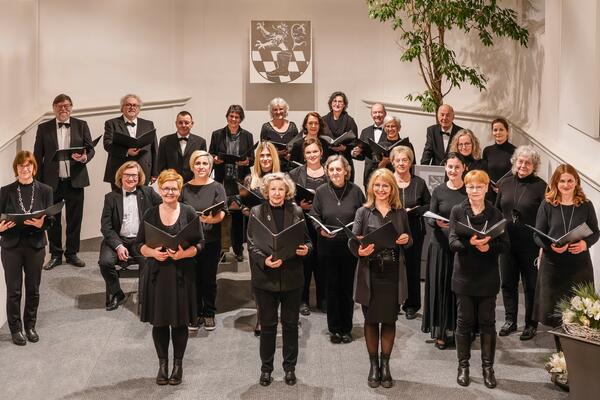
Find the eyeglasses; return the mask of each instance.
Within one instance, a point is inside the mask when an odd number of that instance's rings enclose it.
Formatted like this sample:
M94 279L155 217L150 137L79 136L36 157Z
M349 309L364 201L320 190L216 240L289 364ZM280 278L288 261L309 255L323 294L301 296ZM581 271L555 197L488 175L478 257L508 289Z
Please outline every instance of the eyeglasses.
M472 145L472 143L461 143L457 144L457 147L460 148L467 147L471 147Z
M126 108L135 108L133 109L139 108L139 104L128 103L123 106Z
M166 187L161 188L162 191L168 193L174 193L179 192L179 189L175 187L176 188L168 187Z
M482 191L487 187L485 186L479 186L467 185L466 188L467 190L472 191Z
M410 159L406 158L398 158L400 159L396 159L396 163L399 164L408 164L410 163Z
M33 165L29 163L25 164L18 164L17 167L19 169L26 169L31 170L33 167Z
M133 179L137 180L139 178L138 174L123 174L123 177L126 179Z
M53 106L60 110L61 109L67 109L67 110L72 108L72 104L56 104Z

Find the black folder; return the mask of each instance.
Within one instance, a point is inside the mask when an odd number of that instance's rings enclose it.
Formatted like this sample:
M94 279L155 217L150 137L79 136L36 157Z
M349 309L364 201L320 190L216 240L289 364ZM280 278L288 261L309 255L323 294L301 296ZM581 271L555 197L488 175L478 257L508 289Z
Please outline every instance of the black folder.
M376 142L372 138L368 138L369 145L371 148L372 152L376 155L385 157L389 157L390 153L392 149L398 146L408 146L409 148L410 142L408 136L407 138L401 139L387 146Z
M481 230L478 230L461 222L457 221L457 224L455 228L456 233L460 236L465 237L471 237L475 234L479 240L487 236L491 237L493 239L501 235L505 232L506 225L508 221L505 219L503 219L498 222L489 228L485 227Z
M201 238L201 228L199 218L195 218L185 226L178 234L174 236L167 233L145 221L144 220L145 238L145 245L152 248L160 247L166 249L177 250L179 245L184 249L185 249L200 242Z
M348 237L359 242L364 248L370 244L375 244L375 252L384 249L395 248L398 234L391 220L376 230L366 235L362 238L359 238L352 230L345 226L343 228ZM344 224L338 219L338 222L342 225Z
M113 134L113 143L124 147L131 148L140 149L146 146L150 145L154 143L156 139L156 129L151 129L153 130L148 131L137 137L132 137L128 134Z
M511 175L512 173L512 169L510 169L496 181L490 179L490 184L494 187L498 187L498 184L505 178Z
M62 161L66 161L71 159L72 154L81 153L85 152L87 148L80 146L76 146L78 147L73 147L62 149L57 150L53 155L51 160L57 162ZM102 135L93 140L92 143L93 147L96 147L102 136Z
M320 139L324 141L331 147L336 147L343 144L347 144L350 142L354 141L356 139L356 135L352 130L345 132L336 138L335 139L329 136L323 135L319 136Z
M360 147L362 150L362 156L371 159L373 158L373 152L369 142L363 140L359 138L358 137L355 141L355 146Z
M290 151L291 149L290 143L293 141L291 139L290 142L286 143L278 142L270 140L267 141L271 143L276 147L277 151L281 151L285 150L286 151Z
M285 260L292 258L296 255L296 250L300 244L304 244L305 226L304 220L301 220L280 232L275 234L258 219L254 217L256 224L256 229L254 239L256 246L266 254L272 256L272 260L276 260L280 259Z
M196 211L197 215L202 216L214 216L225 208L225 203L226 202L222 201L220 202L215 204L209 207L202 211Z
M23 226L25 221L31 219L36 219L41 217L44 215L53 216L59 213L62 209L64 205L64 201L61 201L49 207L44 210L35 211L31 213L19 214L2 213L0 216L0 220L9 221L15 222L17 226Z
M295 202L299 205L301 202L303 200L310 203L314 200L315 192L312 190L298 184L295 184L296 187Z
M592 230L590 229L588 225L584 222L573 229L564 235L559 238L553 238L541 231L530 225L525 225L539 235L540 239L544 242L548 244L555 244L555 246L560 247L564 246L566 244L576 242L580 240L584 239L593 234Z
M242 184L238 183L238 189L240 190L239 199L242 205L248 208L251 208L257 205L259 205L265 202L265 198L261 195L251 190ZM245 191L244 195L241 191Z
M249 155L255 150L259 143L260 142L256 142L251 148L242 154L240 155L236 155L225 153L219 153L216 155L220 158L219 159L223 160L225 164L234 164L239 161L243 161L246 160Z
M330 235L334 235L343 230L344 230L344 226L335 226L327 225L323 224L320 220L311 215L308 215L311 219L317 223L320 228ZM351 222L345 225L345 227L350 228L354 223L354 221Z

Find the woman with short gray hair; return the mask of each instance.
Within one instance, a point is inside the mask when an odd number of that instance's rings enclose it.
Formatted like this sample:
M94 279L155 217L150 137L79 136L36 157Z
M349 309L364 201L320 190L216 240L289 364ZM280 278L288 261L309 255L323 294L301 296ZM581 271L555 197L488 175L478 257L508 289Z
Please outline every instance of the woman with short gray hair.
M281 145L286 145L299 134L295 123L287 119L289 108L288 104L282 97L275 97L269 103L268 108L271 120L262 125L260 136L261 141L269 141L278 144L277 148L281 164L281 171L286 172L291 170L292 166L289 160L290 157L289 150Z

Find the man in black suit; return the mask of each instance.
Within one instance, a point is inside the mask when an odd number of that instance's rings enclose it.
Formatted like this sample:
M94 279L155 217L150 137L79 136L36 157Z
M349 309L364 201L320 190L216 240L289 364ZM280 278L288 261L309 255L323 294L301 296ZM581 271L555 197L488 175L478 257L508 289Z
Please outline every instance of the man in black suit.
M426 141L420 163L422 165L441 165L447 154L451 141L455 134L463 128L453 124L454 118L454 110L450 105L444 104L438 108L437 115L438 123L427 128L427 134Z
M379 143L380 139L385 138L385 135L383 131L383 121L386 116L386 110L384 105L380 103L374 103L371 108L371 116L373 120L373 124L365 128L361 131L360 138L362 141L367 142L369 138ZM355 146L352 150L352 157L358 160L364 160L365 162L363 176L363 184L365 188L367 187L369 175L373 168L373 160L365 155L363 149L359 146Z
M183 178L185 183L194 178L194 175L189 166L189 160L192 153L196 150L206 150L206 143L205 139L197 135L191 134L191 129L193 125L193 119L191 114L187 111L182 111L178 113L175 121L177 132L161 138L158 150L158 165L157 170L159 173L163 170L170 168L175 169Z
M36 179L52 187L54 203L65 200L66 224L66 245L64 252L66 262L77 267L84 267L85 263L77 256L80 246L80 234L84 203L84 187L89 186L89 179L86 165L93 157L95 153L88 125L85 121L71 117L72 101L68 95L60 94L53 100L53 111L56 118L38 125L34 147L34 155L39 167ZM58 213L55 222L48 231L48 235L51 258L43 269L49 270L61 264L63 255L62 238L61 213ZM52 159L57 150L72 147L85 147L84 151L80 153L73 153L70 160L58 162Z
M161 203L161 198L151 187L142 185L145 180L144 172L138 163L134 161L127 161L117 169L115 177L115 184L120 190L114 190L105 195L104 204L101 219L101 231L104 238L101 244L99 256L99 267L106 284L106 311L116 310L121 303L126 299L119 283L119 278L114 265L120 262L125 263L131 259L141 262L141 255L136 252L134 245L145 211L154 206Z
M155 128L152 121L146 120L138 117L142 104L141 99L136 94L127 94L120 100L122 116L120 116L106 121L103 142L105 150L108 152L108 157L103 181L111 183L112 190L118 190L114 183L115 171L126 161L137 161L142 168L146 177L144 184L149 184L153 182L158 175L157 164L157 140L155 139L153 143L142 148L128 148L113 142L114 136L119 134L134 137L139 137Z

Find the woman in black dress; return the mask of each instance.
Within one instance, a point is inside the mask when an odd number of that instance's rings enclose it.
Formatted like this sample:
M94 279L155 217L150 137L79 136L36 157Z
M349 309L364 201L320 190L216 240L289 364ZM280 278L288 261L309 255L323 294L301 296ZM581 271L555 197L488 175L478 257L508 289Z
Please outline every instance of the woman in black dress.
M453 269L453 254L448 243L448 223L438 219L428 218L426 222L434 228L428 250L423 310L422 331L430 334L435 341L435 347L441 350L446 348L456 326L456 302L454 294L451 289L451 281ZM467 197L462 179L465 168L464 160L459 153L450 152L445 161L445 166L447 181L434 189L431 198L430 211L444 218L449 218L452 207L460 203Z
M364 327L365 340L371 364L367 385L374 388L380 385L386 388L392 387L393 381L389 368L389 361L395 338L397 314L407 295L407 289L404 250L412 245L407 213L402 207L397 186L393 175L388 169L380 169L373 172L370 178L367 190L367 203L357 211L354 221L353 232L361 238L391 221L398 235L395 247L376 251L373 243L365 247L350 238L348 245L353 254L359 258L355 278L354 300L361 305L365 320ZM377 355L381 343L380 359Z
M221 251L221 223L225 216L226 211L220 211L214 215L200 216L205 240L203 252L196 256L197 267L196 272L196 285L198 310L198 318L190 322L189 329L196 332L201 324L207 332L216 329L215 321L217 286L216 277ZM213 165L213 158L207 151L197 150L191 154L189 163L190 169L194 174L194 178L184 185L180 201L191 206L197 211L202 211L220 202L226 202L226 195L224 187L210 177Z
M401 202L408 214L410 228L412 235L413 245L405 251L408 289L408 296L402 307L408 320L414 319L421 306L421 257L426 229L422 214L429 210L431 197L430 193L424 180L420 177L411 175L411 167L414 161L414 154L411 148L404 146L399 146L392 149L390 156L391 162L395 169L394 176L399 189Z
M485 147L482 154L482 158L486 164L488 173L492 181L491 190L488 191L488 199L494 203L496 198L497 186L502 178L510 175L512 167L511 158L516 148L513 144L509 142L510 137L509 125L507 120L503 118L496 118L491 124L492 135L494 139L495 143L489 146Z
M239 193L237 183L250 173L250 168L254 163L254 155L251 151L245 159L232 163L222 159L220 155L227 154L240 156L246 154L253 148L254 142L253 135L240 126L245 117L243 108L239 105L230 105L226 113L227 125L223 128L217 130L212 133L209 152L214 157L214 179L223 185L229 200L228 201L231 218L230 231L226 233L230 235L232 247L238 262L243 261L244 224L244 217L236 203L232 200Z
M39 288L47 241L44 231L53 222L53 217L43 216L26 220L23 226L17 226L14 221L4 220L0 221L0 254L2 262L7 290L6 297L6 310L7 320L13 343L20 346L26 345L27 341L38 342L39 336L35 328L40 295ZM17 178L15 182L0 188L0 214L25 214L45 209L53 205L53 192L51 187L33 179L37 171L37 165L34 155L28 151L19 151L13 162L13 171ZM25 306L22 320L21 315L21 293L23 282L23 274L25 278Z
M318 232L317 244L319 255L320 266L327 271L327 321L330 340L333 344L342 343L349 343L353 340L351 332L354 306L353 295L353 285L356 262L356 258L349 250L347 244L348 238L343 230L333 235L329 234L324 230L313 220L314 229ZM316 191L311 212L312 216L328 227L340 227L340 222L347 224L353 222L357 210L361 207L365 200L362 190L356 185L349 181L350 171L350 166L342 155L333 155L328 158L325 167L329 182L320 186Z
M328 104L330 112L323 117L323 121L327 126L331 134L334 139L349 131L355 132L353 133L358 135L358 128L353 118L347 113L348 101L347 97L342 91L335 91L329 96ZM351 154L352 146L342 144L335 147L330 148L333 153L343 155L348 161L352 169L352 173L350 177L350 181L354 182L354 168Z
M268 108L271 118L270 122L266 122L261 126L260 141L270 141L287 145L290 141L298 136L298 130L295 123L287 119L289 108L288 104L283 98L277 97L270 101ZM289 161L290 155L287 148L278 151L279 157L281 161L281 168L284 173L289 171L294 168Z
M321 138L321 136L331 136L331 133L321 117L317 112L309 112L305 117L302 124L302 130L298 136L291 142L291 152L290 161L293 163L304 164L305 160L303 150L303 141L309 138L313 138L320 141L322 146L323 152L321 159L322 164L332 153L332 152L326 141Z
M501 286L505 313L505 321L499 332L499 336L506 336L517 330L518 300L518 293L519 279L522 280L525 299L525 328L520 336L520 340L529 340L535 336L537 328L537 323L532 317L537 277L537 268L534 262L539 253L539 247L534 241L532 231L524 225L534 226L538 209L543 200L547 183L536 175L540 162L540 155L529 145L517 147L512 158L512 175L507 177L500 182L496 205L508 222L507 230L511 244L509 251L500 255Z
M481 355L484 385L489 388L497 387L493 369L496 341L495 317L496 297L500 288L500 280L498 262L498 255L508 250L509 246L508 234L504 232L494 238L487 236L481 238L462 229L463 224L480 231L495 225L502 220L502 214L485 197L489 183L489 177L486 172L479 170L467 172L464 181L468 198L452 208L450 219L449 245L451 250L455 252L452 279L452 288L457 300L457 324L455 338L459 364L457 382L460 386L468 386L470 382L469 373L469 364L473 327L477 319L481 334Z
M317 307L324 312L326 312L326 300L327 286L326 271L320 265L316 245L318 236L313 224L307 223L308 232L313 246L313 250L309 256L303 259L304 267L304 284L300 309L300 313L305 316L310 315L309 298L311 279L314 274L316 289L316 295ZM289 174L294 183L314 192L316 189L327 181L327 177L325 173L325 169L321 164L321 159L323 151L322 146L319 140L312 138L308 138L303 143L303 151L306 164L293 169ZM302 200L299 205L306 215L311 211L312 203Z
M199 233L201 239L198 245L193 245L185 249L180 246L177 250L148 247L145 243L145 229L139 229L137 240L140 253L148 260L141 277L143 290L141 294L141 307L140 318L142 322L148 322L153 326L152 334L159 361L159 367L156 383L160 385L177 385L181 383L183 371L182 362L188 339L188 326L197 316L197 299L194 279L195 257L201 249L203 240L202 229ZM168 169L161 172L157 180L157 184L163 203L147 210L143 217L144 221L171 235L176 235L190 222L197 217L194 207L178 202L183 183L182 177L173 169ZM168 378L168 352L170 337L173 343L174 358L172 375Z
M260 336L261 375L259 381L262 386L270 386L276 342L278 320L278 309L281 305L281 318L283 341L283 368L285 372L285 384L296 385L295 367L298 355L298 326L300 301L303 282L303 267L301 257L308 255L312 246L307 231L305 235L305 242L297 247L294 258L286 259L273 259L272 254L265 253L256 238L260 222L276 234L305 218L301 208L292 203L295 191L294 184L288 176L282 173L273 173L264 177L261 191L267 202L252 208L247 232L250 258L251 278L254 293L260 312L261 331Z
M560 315L556 314L556 304L565 297L571 297L573 286L578 284L594 282L593 269L589 248L598 241L600 234L596 215L593 204L587 199L581 187L581 182L577 172L570 164L561 164L555 169L545 193L545 198L538 211L536 221L536 229L554 238L559 238L581 224L586 223L593 233L584 239L572 243L568 243L561 247L551 244L539 235L535 234L535 241L543 250L541 255L534 303L533 316L534 320L552 327L558 327L561 323Z
M481 158L481 147L479 141L473 132L468 129L462 129L456 133L451 142L449 149L450 152L458 152L463 156L466 166L465 173L477 169L487 171L487 166L486 161Z

